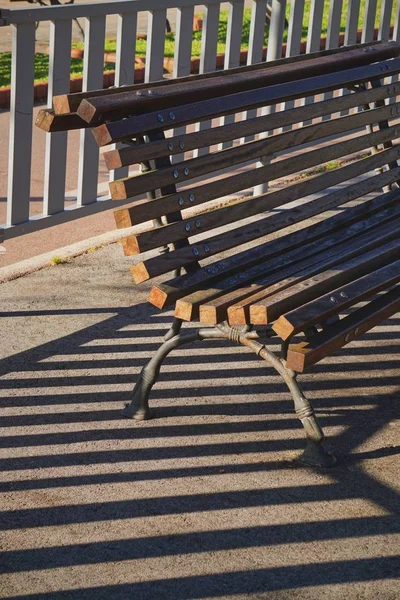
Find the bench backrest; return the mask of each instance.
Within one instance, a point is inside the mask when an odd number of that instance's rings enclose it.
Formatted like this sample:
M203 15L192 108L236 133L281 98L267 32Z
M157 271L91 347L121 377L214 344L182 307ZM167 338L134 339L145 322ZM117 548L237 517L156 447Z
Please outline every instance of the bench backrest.
M175 82L162 86L150 86L81 100L77 114L91 125L102 123L92 130L100 146L131 139L130 146L106 152L104 156L109 170L142 162L145 172L110 183L111 197L117 201L147 193L147 200L138 200L128 208L116 211L117 226L126 227L152 222L145 230L123 240L125 253L131 255L161 248L163 252L146 258L132 267L133 278L139 283L174 270L185 268L193 282L208 284L224 274L237 273L244 267L255 266L264 259L269 235L395 184L400 178L400 148L392 144L400 135L400 129L388 122L399 117L400 105L396 101L400 85L391 79L400 72L400 44L388 43L300 60L257 66L231 73ZM215 204L215 200L297 174L295 180L254 196L247 195L228 205ZM227 115L288 102L295 102L289 109L253 116L235 122ZM176 299L175 286L166 284L166 297L156 297L160 288L153 290L152 302L160 306ZM214 118L212 128L182 133L179 127ZM319 96L312 102L304 105L298 101L306 96ZM251 136L260 136L253 141L236 144L231 142ZM171 155L179 154L182 160L171 165ZM319 122L304 126L304 122L321 117ZM265 158L256 169L253 164L260 156ZM202 149L210 146L212 153L201 155ZM232 255L228 260L224 253L228 250ZM163 132L173 129L172 136ZM198 271L199 264L208 266Z

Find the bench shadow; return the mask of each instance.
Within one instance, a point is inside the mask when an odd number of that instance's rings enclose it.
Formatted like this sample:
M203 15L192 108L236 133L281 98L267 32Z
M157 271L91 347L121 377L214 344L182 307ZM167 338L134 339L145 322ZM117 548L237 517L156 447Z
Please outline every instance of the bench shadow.
M395 401L399 396L398 364L394 352L398 347L396 331L373 331L364 336L364 344L341 350L334 362L318 365L304 380L303 388L313 402L322 425L330 432L329 442L339 456L338 466L328 471L301 467L293 458L306 446L302 427L294 417L291 399L280 379L252 355L225 342L203 343L204 354L198 354L194 345L169 357L150 399L156 419L142 423L121 420L120 409L129 396L138 372L157 348L171 318L141 307L141 322L131 308L117 308L55 311L20 311L8 316L19 318L63 314L106 313L102 322L4 359L0 364L3 394L0 403L5 410L0 419L3 428L0 493L8 494L76 488L80 498L86 487L155 482L168 486L164 495L104 500L104 492L87 502L42 506L17 505L0 513L0 528L3 533L56 527L99 525L181 515L205 515L220 511L234 515L243 509L266 511L275 507L298 507L317 501L327 503L326 520L316 520L312 512L298 522L267 523L239 527L235 521L184 533L156 533L149 527L145 535L130 536L131 528L122 539L73 543L73 537L60 544L56 535L43 547L5 549L0 554L0 571L5 575L32 573L121 562L130 571L134 562L195 555L197 561L214 553L275 549L292 544L317 544L400 534L399 493L363 467L370 462L398 456L400 447L383 441L378 435L397 417ZM316 588L323 591L322 586L391 580L399 574L400 560L396 555L345 559L332 556L299 564L285 564L261 568L257 561L248 569L229 568L190 575L157 574L151 579L131 577L137 581L59 590L32 594L29 588L8 598L63 600L137 598L141 600L160 598L181 600L253 595ZM167 493L182 482L217 477L260 475L283 483L289 469L297 484L238 489L188 488L187 492ZM362 499L380 508L373 513L339 517L329 513L329 505ZM36 477L36 470L52 470ZM400 319L389 320L394 329ZM188 436L194 444L181 443ZM88 447L79 451L74 444ZM189 369L182 373L180 364Z

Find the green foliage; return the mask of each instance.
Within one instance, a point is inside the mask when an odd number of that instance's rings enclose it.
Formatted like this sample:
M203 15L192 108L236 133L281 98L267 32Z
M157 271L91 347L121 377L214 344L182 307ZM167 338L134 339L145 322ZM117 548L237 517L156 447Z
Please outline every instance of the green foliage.
M69 263L71 260L71 258L64 258L57 256L53 256L50 262L50 264L54 266L56 265Z

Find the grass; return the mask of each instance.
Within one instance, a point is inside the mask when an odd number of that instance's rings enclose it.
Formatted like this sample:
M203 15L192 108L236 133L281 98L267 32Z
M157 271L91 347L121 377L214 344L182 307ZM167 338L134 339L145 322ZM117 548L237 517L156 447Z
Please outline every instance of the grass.
M54 266L56 265L65 264L71 262L71 258L67 257L63 258L58 256L53 256L51 260L50 259L50 264Z
M42 54L35 54L35 82L46 82L48 77L49 56ZM10 86L11 82L11 53L1 53L0 58L0 87ZM220 14L217 51L222 54L225 50L228 20L228 12L224 9ZM241 44L242 49L248 49L250 29L251 9L245 9L243 22ZM175 49L175 35L171 33L165 35L165 50L164 54L166 58L173 58ZM193 33L192 46L192 57L199 57L201 52L202 31L197 31ZM310 0L306 0L302 29L302 38L306 40L308 26L310 19ZM82 75L84 62L80 59L71 59L71 77L78 77ZM321 35L325 36L327 34L329 18L329 0L324 0L324 14ZM147 45L147 41L139 38L136 42L136 56L145 58ZM347 9L349 0L344 0L341 23L341 32L345 31ZM116 39L110 39L105 42L105 52L116 52ZM365 0L361 0L359 27L362 26ZM269 27L267 22L264 34L264 46L268 40ZM105 71L114 70L115 66L111 63L105 63ZM378 8L377 13L379 16L382 0L378 0ZM287 5L287 17L289 17L290 9L290 0ZM74 47L83 48L83 43L75 43ZM391 22L394 22L395 8L394 5ZM287 29L284 33L284 42L287 38ZM375 25L378 26L378 18Z

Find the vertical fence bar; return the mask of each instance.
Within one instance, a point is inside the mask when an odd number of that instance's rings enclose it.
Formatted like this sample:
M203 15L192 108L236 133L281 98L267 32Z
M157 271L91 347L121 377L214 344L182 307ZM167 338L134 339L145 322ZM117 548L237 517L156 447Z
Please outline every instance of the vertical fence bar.
M343 0L330 0L327 37L326 40L326 49L333 49L338 47L339 43L340 29L341 19L343 4ZM327 100L333 97L333 92L329 92L323 95L324 100ZM330 120L331 116L329 115L325 115L322 120L325 121Z
M377 0L366 0L365 5L362 36L361 42L364 43L373 41L375 24L375 20L377 8Z
M204 6L203 21L203 27L201 45L201 51L199 73L205 73L217 70L216 69L216 60L218 37L220 5L218 4L209 4ZM211 121L202 121L196 125L196 131L201 131L209 128ZM199 156L209 153L209 148L201 148L193 152L194 156Z
M379 24L379 28L378 39L384 41L388 41L390 36L391 15L393 6L393 0L382 0L380 19Z
M360 0L352 0L349 4L348 8L344 41L344 45L353 45L357 43L357 38L358 24L360 9Z
M68 132L47 133L46 144L44 190L43 205L43 215L49 215L55 214L64 210ZM48 98L48 106L51 107L53 96L68 93L70 86L70 55L72 31L72 20L61 20L50 23L50 52Z
M391 38L395 41L400 41L400 1L398 0L397 2L395 14L394 25L393 38Z
M286 0L272 0L270 28L269 32L267 56L265 60L270 61L280 58L282 54L283 37L286 18ZM255 187L253 191L255 195L266 193L268 189L268 181ZM275 106L269 106L261 108L261 114L263 115L272 114L275 110ZM256 166L264 166L270 163L270 157L261 157ZM261 138L268 136L270 132L266 132L260 135Z
M243 0L236 0L229 3L228 14L228 20L226 46L224 64L224 69L228 69L238 67L240 63L241 40L243 24L243 18L244 4ZM220 125L229 124L235 122L235 113L221 118ZM230 147L233 145L233 141L227 141L217 147L221 149Z
M249 39L249 46L247 58L247 65L251 65L262 61L264 40L266 3L265 0L252 0L251 17ZM243 113L243 119L251 119L256 117L257 113L257 109L253 109ZM248 136L241 139L241 143L253 140L255 136Z
M134 81L134 69L136 35L137 31L137 13L122 13L117 16L117 38L116 59L115 82L115 86L131 85ZM128 176L129 171L129 167L121 167L121 168L111 171L109 179L112 181ZM122 148L125 144L116 144L109 149Z
M309 24L310 23L307 35L306 53L316 52L320 50L321 40L321 35L324 6L324 2L321 0L311 0ZM304 105L308 105L314 101L314 97L310 96L305 98L303 102ZM303 125L311 124L311 120L303 122Z
M192 38L194 11L194 6L188 6L177 9L174 60L173 77L175 78L190 75L191 69L191 60ZM172 162L179 162L184 159L184 154L180 153L172 156ZM174 130L174 135L177 136L184 134L186 131L186 127L179 127Z
M29 220L29 214L31 167L32 137L34 66L35 46L35 23L24 23L12 26L12 47L11 88L8 177L7 210L7 225L13 225Z
M163 70L164 54L165 40L166 18L166 9L156 9L158 10L149 11L146 56L145 77L145 81L149 82L163 79Z
M285 57L297 56L300 52L300 48L302 35L302 27L304 12L305 0L292 0L290 8L290 12L288 32L286 51ZM293 108L295 104L293 100L285 103L285 110ZM292 126L287 126L283 128L283 131L291 130Z
M104 52L105 28L105 16L97 16L95 17L86 18L85 27L85 51L84 58L83 91L103 88ZM98 166L99 164L99 148L90 130L82 130L80 136L80 151L78 173L78 192L77 203L79 207L97 201Z

